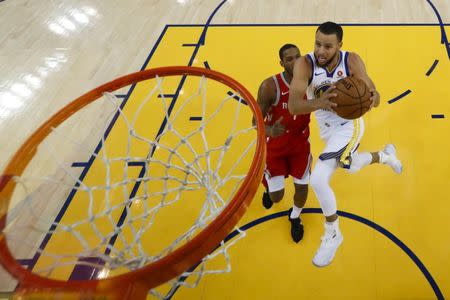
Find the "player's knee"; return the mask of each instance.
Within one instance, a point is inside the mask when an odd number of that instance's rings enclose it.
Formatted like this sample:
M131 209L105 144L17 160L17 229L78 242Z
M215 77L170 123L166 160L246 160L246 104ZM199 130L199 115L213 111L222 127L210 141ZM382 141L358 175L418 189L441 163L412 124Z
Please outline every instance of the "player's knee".
M352 157L352 161L349 169L345 169L350 173L355 173L359 171L365 166L370 164L372 160L372 155L366 152L365 153L361 153L355 152Z
M275 203L279 202L283 199L284 195L284 189L281 190L273 192L270 192L270 197L271 201Z
M320 175L319 172L313 172L311 175L310 179L310 183L311 187L315 190L320 189L326 182L323 177L323 176Z
M355 173L359 171L360 171L364 164L362 160L359 155L354 155L354 156L351 163L350 168L347 168L346 171L350 173Z

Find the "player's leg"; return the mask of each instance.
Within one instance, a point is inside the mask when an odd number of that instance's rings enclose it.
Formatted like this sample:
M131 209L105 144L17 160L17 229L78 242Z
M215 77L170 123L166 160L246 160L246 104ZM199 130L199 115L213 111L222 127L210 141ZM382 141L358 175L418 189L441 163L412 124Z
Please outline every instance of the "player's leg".
M265 174L265 179L267 186L266 185L266 190L263 194L262 201L263 206L267 209L269 209L274 205L272 204L277 203L281 201L284 196L284 186L285 176L274 176L268 177L270 176Z
M283 198L284 194L284 188L285 176L283 175L280 175L276 176L270 176L272 177L266 176L267 183L268 181L268 186L269 196L272 203L276 203L280 202Z
M306 202L308 194L308 184L294 183L295 190L294 199L294 203L292 207L288 211L288 219L291 224L291 236L294 242L298 243L303 238L304 232L304 228L300 216L302 210Z
M267 209L272 208L270 207L274 204L273 203L270 199L270 197L268 189L268 184L264 174L262 179L262 183L264 187L264 192L262 198L262 202L263 206Z
M379 163L388 165L392 168L395 173L400 174L402 171L402 165L401 161L397 158L395 146L392 144L387 144L384 149L377 152L371 152L373 153L365 152L359 153L357 152L353 153L350 168L347 170L351 173L354 173L358 171L362 168L370 164Z
M360 132L356 132L353 122L347 122L342 125L339 125L331 131L330 135L326 141L326 145L319 157L319 159L316 163L311 175L310 182L311 185L321 206L322 210L327 222L334 222L337 218L336 212L337 210L335 195L330 185L330 181L331 177L335 171L343 162L338 163L339 158L344 154L349 146L356 147L359 140Z
M307 148L308 152L299 153L291 156L289 162L290 167L291 165L291 176L293 176L294 186L295 190L294 197L294 202L292 208L289 209L288 214L288 218L291 224L291 236L294 242L298 243L303 237L304 231L303 225L301 221L300 215L303 208L306 202L308 194L308 185L310 177L310 168L312 161L312 157L309 151L309 147Z
M294 178L294 189L295 187L294 202L293 206L290 210L290 214L289 215L291 219L298 218L300 215L302 210L305 205L308 195L308 189L309 175L308 173L307 179L298 179Z
M266 189L263 194L262 201L263 206L267 209L269 209L276 203L280 202L284 196L284 186L285 176L270 176L267 172L264 176L263 183Z
M330 181L331 177L339 166L338 161L349 145L357 145L361 133L356 130L360 127L353 126L353 122L347 122L332 129L331 134L326 142L327 143L314 168L311 175L310 183L320 204L326 220L325 225L325 232L322 238L321 244L313 259L313 264L320 267L328 265L332 260L336 251L344 239L339 228L339 220L337 214L337 208L335 195L330 185Z
M262 201L264 207L267 209L271 208L273 204L281 201L284 195L284 186L285 176L287 173L287 162L285 157L280 153L272 151L268 148L266 160L266 169L264 173L264 177L267 184L266 192L264 193Z
M328 265L334 257L336 251L342 242L343 241L343 237L339 228L339 220L337 214L336 198L332 189L329 183L332 175L334 173L338 166L336 159L329 159L327 160L319 160L316 164L311 175L310 183L320 203L324 215L326 219L325 225L325 232L322 238L321 244L313 259L313 264L320 267Z
M323 212L328 222L333 222L336 218L336 214L337 208L335 195L330 185L330 181L331 177L337 168L338 166L337 162L335 158L324 160L319 159L316 164L312 172L310 180L310 184L313 189L320 204Z
M387 164L398 174L402 172L402 163L396 156L396 150L393 144L387 144L385 148L377 152L356 152L356 150L364 133L364 123L363 119L359 119L345 125L349 128L348 130L342 130L342 134L350 133L349 129L353 126L353 133L345 150L341 157L340 164L351 173L355 173L364 167L371 164L378 163Z

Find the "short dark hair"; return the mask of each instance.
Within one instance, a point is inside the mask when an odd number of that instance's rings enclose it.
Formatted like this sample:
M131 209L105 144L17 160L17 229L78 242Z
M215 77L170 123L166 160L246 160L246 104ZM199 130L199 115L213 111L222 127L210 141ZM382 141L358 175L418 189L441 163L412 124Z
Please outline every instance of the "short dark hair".
M296 45L292 44L286 44L282 46L279 50L279 54L280 60L283 60L284 52L286 50L291 48L295 48L298 49L298 47Z
M319 31L322 33L329 35L332 34L336 34L338 41L341 42L343 38L343 31L341 26L333 22L326 22L322 24L317 28L316 32Z

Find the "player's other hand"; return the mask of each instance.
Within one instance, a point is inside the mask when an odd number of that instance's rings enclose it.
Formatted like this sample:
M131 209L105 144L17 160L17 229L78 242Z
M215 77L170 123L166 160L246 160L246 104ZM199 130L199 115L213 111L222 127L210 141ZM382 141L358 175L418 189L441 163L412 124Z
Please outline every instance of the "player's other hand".
M316 103L315 102L316 109L322 109L332 111L335 106L336 108L337 104L335 103L330 101L329 99L333 97L336 97L337 95L334 91L336 87L336 86L332 85L334 86L329 87L320 97L314 100Z
M370 89L369 92L370 92L372 96L370 98L371 103L370 108L371 110L374 107L378 107L378 106L380 102L380 94L374 89Z
M278 120L277 119L273 125L269 127L268 134L268 136L273 137L277 137L281 135L286 131L285 126L280 122L283 120L283 116L281 116Z

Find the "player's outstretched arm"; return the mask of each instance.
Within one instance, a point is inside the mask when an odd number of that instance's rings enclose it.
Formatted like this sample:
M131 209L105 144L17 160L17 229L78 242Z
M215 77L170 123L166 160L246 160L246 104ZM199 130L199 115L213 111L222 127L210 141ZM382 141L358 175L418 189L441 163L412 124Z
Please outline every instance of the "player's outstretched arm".
M334 86L328 89L320 98L314 99L308 99L308 101L304 101L304 96L308 86L308 82L311 75L311 64L304 55L294 63L293 78L290 84L288 107L289 112L293 115L303 114L307 114L319 109L330 110L337 105L328 99L337 95L333 92Z
M369 88L372 95L371 100L372 102L371 107L377 107L380 102L380 95L376 89L374 83L368 75L366 69L365 65L361 58L358 54L351 52L348 58L348 63L350 74L363 80Z

